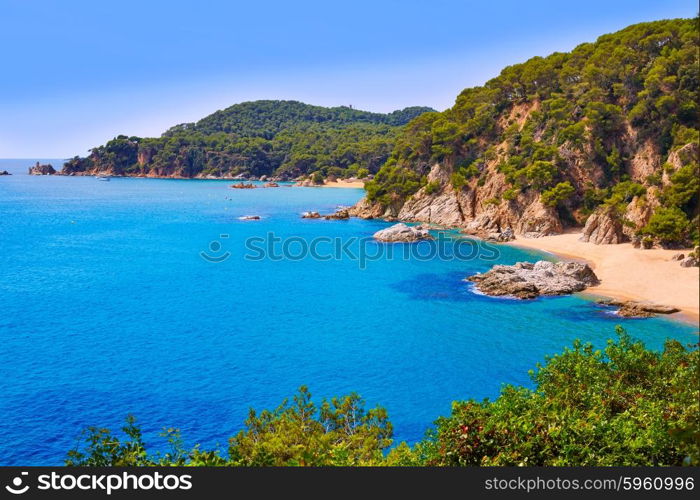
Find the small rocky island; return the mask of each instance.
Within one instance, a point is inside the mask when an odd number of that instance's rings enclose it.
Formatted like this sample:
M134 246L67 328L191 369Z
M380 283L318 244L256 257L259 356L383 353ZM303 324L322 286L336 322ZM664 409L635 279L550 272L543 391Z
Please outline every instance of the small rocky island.
M31 167L29 167L28 172L29 175L53 175L57 173L53 166L50 164L41 164L37 161L35 165Z
M525 262L519 262L512 266L504 265L495 265L491 270L466 278L474 283L478 290L487 295L496 296L510 296L522 299L530 299L542 295L562 295L581 291L590 286L598 284L599 280L593 271L587 264L575 262L559 262L539 261L535 263Z
M377 232L373 236L376 240L384 242L414 242L424 240L433 239L428 230L423 228L422 226L409 226L403 223L399 223Z

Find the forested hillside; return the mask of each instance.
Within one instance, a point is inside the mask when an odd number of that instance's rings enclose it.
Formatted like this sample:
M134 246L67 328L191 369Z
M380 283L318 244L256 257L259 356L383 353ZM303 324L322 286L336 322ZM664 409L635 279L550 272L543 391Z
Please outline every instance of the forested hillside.
M646 239L665 244L686 244L697 237L698 215L698 69L698 19L680 19L638 24L578 46L571 53L556 53L507 68L483 86L463 90L450 110L423 114L412 121L397 139L390 158L367 188L367 199L354 210L359 216L391 216L406 220L427 221L464 227L467 231L499 233L510 227L516 233L532 236L557 233L567 226L583 224L593 212L588 233L595 239L603 233L592 228L605 228L604 240Z
M318 172L317 176L361 176L376 172L389 156L400 127L430 108L412 107L386 114L366 112L346 107L325 108L292 101L256 101L237 104L208 116L197 122L181 124L171 128L159 138L144 138L121 135L101 146L93 148L87 158L76 157L65 163L62 174L101 173L116 175L169 176L182 177L232 176L255 177L266 175L289 179Z

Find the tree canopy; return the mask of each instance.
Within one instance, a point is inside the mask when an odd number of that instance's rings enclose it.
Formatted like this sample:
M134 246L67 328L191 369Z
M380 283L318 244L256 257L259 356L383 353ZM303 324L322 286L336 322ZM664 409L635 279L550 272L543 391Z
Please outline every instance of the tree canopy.
M411 107L385 114L362 111L347 107L326 108L293 101L269 101L243 102L216 112L195 123L185 123L172 127L159 138L143 138L121 135L91 150L91 154L85 158L76 157L65 163L63 173L106 171L116 175L145 175L190 177L203 176L250 176L275 175L290 179L319 172L322 177L332 175L345 177L376 172L389 156L398 130L413 118L432 109L421 107Z

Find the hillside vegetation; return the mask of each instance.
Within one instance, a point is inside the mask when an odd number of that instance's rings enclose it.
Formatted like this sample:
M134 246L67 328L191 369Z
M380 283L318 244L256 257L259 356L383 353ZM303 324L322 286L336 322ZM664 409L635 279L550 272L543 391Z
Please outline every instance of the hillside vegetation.
M698 162L698 90L700 86L698 52L698 19L680 19L638 24L578 46L571 53L555 53L506 68L483 86L465 89L457 98L454 106L446 111L426 113L412 120L396 140L391 156L367 188L368 202L363 208L367 215L386 215L425 221L427 212L435 220L478 229L498 231L510 226L520 233L547 234L559 232L563 226L581 224L596 209L621 222L620 227L629 236L650 236L664 243L697 241L699 177Z
M74 157L64 165L63 174L106 173L117 175L171 176L180 177L232 176L255 177L266 175L290 179L303 175L363 176L376 172L389 156L400 127L430 108L412 107L386 114L366 112L346 107L325 108L292 101L256 101L237 104L208 116L197 122L181 124L171 128L159 138L144 138L121 135L101 146L95 147L87 158Z
M627 465L697 465L700 461L700 409L698 405L698 350L686 348L676 341L667 341L662 353L649 350L618 327L618 338L601 351L577 341L572 348L550 358L531 375L536 388L505 386L496 400L454 402L451 416L439 418L422 441L411 447L404 443L392 448L392 426L384 408L365 409L363 400L355 394L314 403L308 390L303 386L292 401L285 401L275 410L251 411L243 429L230 439L226 457L217 450L186 449L177 429L165 429L162 435L170 443L170 451L159 454L150 451L134 418L129 418L121 436L101 428L88 428L83 436L83 442L68 454L67 465L102 466L192 465L199 466L298 466L423 465L438 466L503 465L616 466Z

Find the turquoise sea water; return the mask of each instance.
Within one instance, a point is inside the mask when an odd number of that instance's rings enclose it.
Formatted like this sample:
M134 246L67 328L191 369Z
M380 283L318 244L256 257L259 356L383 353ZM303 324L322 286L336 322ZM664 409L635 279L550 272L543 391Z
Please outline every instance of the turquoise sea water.
M162 447L158 432L164 427L180 427L187 444L226 445L227 438L240 429L249 408L272 408L305 383L318 398L358 391L369 404L387 407L398 440L417 441L437 416L447 414L454 399L495 397L503 383L531 385L526 371L578 338L603 346L618 323L657 349L669 336L688 343L697 341L694 327L667 319L623 320L577 296L518 302L475 295L463 277L488 268L495 262L381 255L363 268L347 254L339 260L246 260L245 239L254 236L298 237L289 248L296 256L301 240L368 237L388 223L377 221L333 221L300 219L305 210L332 211L338 205L350 205L362 196L361 190L304 188L231 190L228 182L112 178L110 182L75 177L32 177L25 175L29 160L0 160L0 167L18 174L0 178L0 465L60 465L82 429L90 424L118 429L129 412L142 423L148 441ZM501 264L539 257L536 253L499 246ZM222 263L207 262L199 253L217 257L230 253ZM262 216L260 221L237 220L248 213Z

